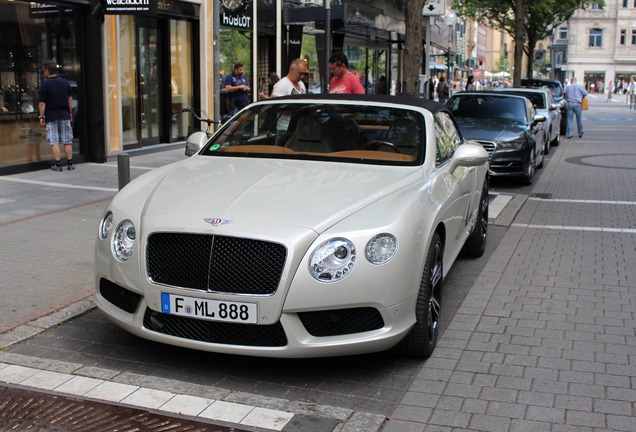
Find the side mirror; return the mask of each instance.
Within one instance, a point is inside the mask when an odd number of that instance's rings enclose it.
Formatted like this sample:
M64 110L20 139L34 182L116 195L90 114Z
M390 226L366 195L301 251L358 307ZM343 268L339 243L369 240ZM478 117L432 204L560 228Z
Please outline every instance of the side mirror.
M546 117L542 115L535 115L534 120L533 118L533 123L537 124L538 123L544 122L546 121Z
M463 144L458 147L450 161L450 172L453 173L459 166L468 167L479 166L489 162L489 154L483 147L483 146L475 142L466 140Z
M551 111L558 110L560 108L559 104L558 104L555 103L550 105L550 109Z
M191 156L199 152L207 142L209 138L206 132L201 131L197 131L188 137L186 141L185 154L187 156Z

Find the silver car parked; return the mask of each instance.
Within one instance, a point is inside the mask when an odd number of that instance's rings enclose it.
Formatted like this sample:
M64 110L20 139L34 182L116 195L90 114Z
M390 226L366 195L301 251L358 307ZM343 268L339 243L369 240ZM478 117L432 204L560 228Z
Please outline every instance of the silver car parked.
M546 117L546 121L542 124L544 136L544 154L549 154L551 146L558 146L560 142L560 130L561 116L560 105L556 102L553 92L548 87L528 88L519 88L514 87L510 88L502 88L499 91L526 97L531 101L537 112L537 114Z

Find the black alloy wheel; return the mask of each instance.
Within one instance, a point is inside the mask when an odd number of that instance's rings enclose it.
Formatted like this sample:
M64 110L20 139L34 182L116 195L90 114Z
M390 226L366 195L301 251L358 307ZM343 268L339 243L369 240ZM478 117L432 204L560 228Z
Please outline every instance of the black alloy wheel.
M555 137L551 142L551 146L554 147L559 146L560 142L560 133L557 133Z
M416 322L410 333L402 342L403 352L408 355L425 359L431 355L436 345L439 332L440 317L443 291L443 246L439 235L435 233L430 245L421 279L415 312L416 316Z
M525 185L532 185L534 177L535 169L535 159L533 158L529 163L527 167L526 168L526 172L523 174L522 179L522 183Z

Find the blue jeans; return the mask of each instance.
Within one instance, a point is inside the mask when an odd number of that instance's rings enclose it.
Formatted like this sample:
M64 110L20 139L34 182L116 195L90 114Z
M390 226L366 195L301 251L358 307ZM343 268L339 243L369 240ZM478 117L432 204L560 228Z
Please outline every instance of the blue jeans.
M567 112L567 126L566 137L573 137L573 128L572 124L574 115L576 115L578 135L581 136L583 133L582 108L581 103L568 103Z

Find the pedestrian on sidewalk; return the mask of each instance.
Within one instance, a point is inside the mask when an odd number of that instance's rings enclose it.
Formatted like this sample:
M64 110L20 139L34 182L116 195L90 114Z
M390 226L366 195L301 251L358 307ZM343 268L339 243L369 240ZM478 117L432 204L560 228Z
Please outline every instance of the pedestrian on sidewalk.
M474 77L473 75L469 75L467 81L465 88L466 91L472 91L476 90L475 87L474 81Z
M329 93L336 94L364 94L365 92L361 82L356 75L348 70L349 65L347 56L343 52L337 51L339 52L334 52L328 61L330 72L332 75L329 88Z
M291 62L288 74L275 84L273 88L271 98L291 95L306 94L307 92L303 79L308 75L308 69L306 61L301 58L296 58ZM291 113L285 112L279 116L276 124L277 132L282 134L287 131L291 118Z
M610 81L608 85L606 87L607 97L606 102L609 102L612 98L614 91L614 82L612 81Z
M280 80L279 76L274 72L270 72L270 73L267 78L268 86L267 93L263 92L259 92L259 98L262 99L270 99L275 96L273 96L273 88Z
M584 134L582 118L582 101L588 94L584 87L578 83L576 77L572 77L569 85L565 89L565 98L568 103L567 112L567 127L566 136L571 139L573 136L573 125L572 125L574 116L576 115L578 135L580 139Z
M440 103L445 104L449 97L450 90L447 82L445 77L441 76L438 83L437 88L438 100Z
M279 97L289 95L303 94L307 93L303 79L308 75L308 68L305 60L301 58L297 58L292 61L290 65L288 74L275 84L272 91L272 97Z
M228 114L233 115L241 109L250 103L250 98L249 94L251 91L249 80L243 76L244 70L244 65L241 63L236 63L233 68L233 72L225 78L224 82L226 91L227 91Z
M59 146L60 144L64 145L64 150L67 161L67 166L68 170L74 170L75 168L72 161L73 151L72 147L73 135L71 123L72 119L72 104L73 100L69 81L57 75L57 65L53 62L47 62L44 66L43 72L45 80L42 84L39 95L39 120L41 125L46 127L46 136L51 148L55 163L51 169L60 172L63 170L61 163L61 154Z

